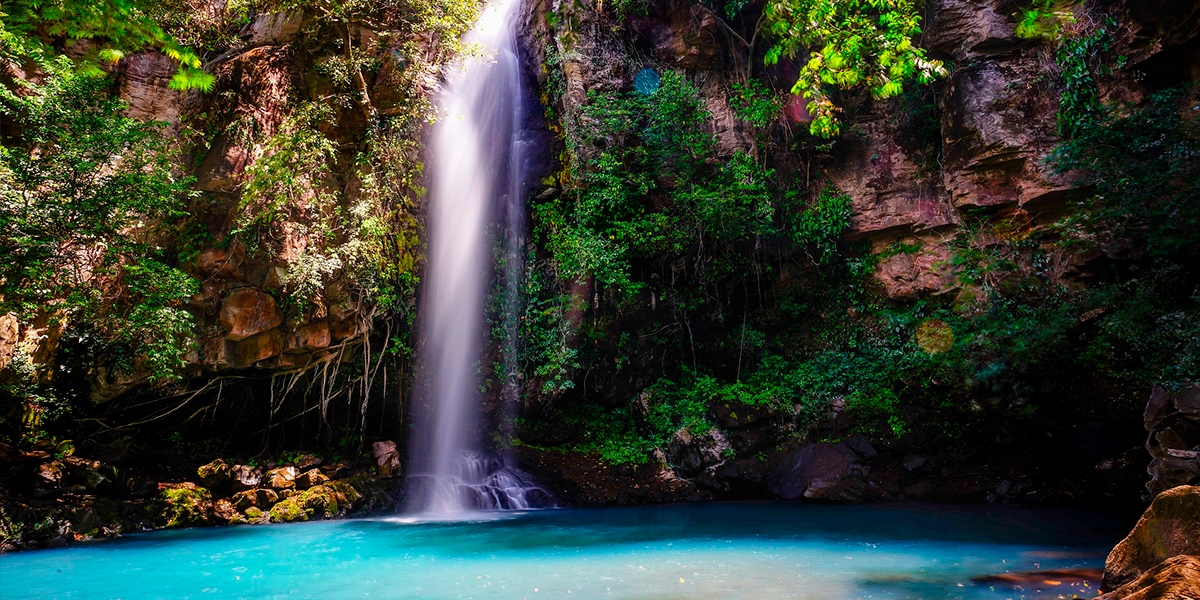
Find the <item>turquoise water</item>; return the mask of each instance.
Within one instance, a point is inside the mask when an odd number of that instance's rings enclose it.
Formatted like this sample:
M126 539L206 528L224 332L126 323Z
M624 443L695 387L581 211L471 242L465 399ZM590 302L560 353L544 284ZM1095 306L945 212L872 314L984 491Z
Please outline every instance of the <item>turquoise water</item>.
M1034 591L972 583L972 577L1011 571L1099 566L1128 523L1113 524L1111 517L1080 512L903 505L875 506L818 506L799 504L706 504L639 508L567 509L497 514L469 522L406 522L401 519L372 519L152 532L104 542L0 556L0 598L47 598L473 598L804 599L899 598L949 599L1054 598L1068 588Z

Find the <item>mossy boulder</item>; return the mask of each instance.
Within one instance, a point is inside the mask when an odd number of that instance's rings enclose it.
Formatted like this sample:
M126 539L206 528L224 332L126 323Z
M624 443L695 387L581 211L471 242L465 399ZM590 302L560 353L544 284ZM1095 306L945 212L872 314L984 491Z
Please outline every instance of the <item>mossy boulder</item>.
M256 507L249 507L244 512L246 520L251 523L262 523L267 521L268 515L262 510Z
M244 512L251 507L256 507L261 509L269 507L279 500L279 495L274 491L269 489L261 488L236 493L231 499L232 503L237 510Z
M175 484L161 484L157 506L161 509L155 521L159 527L170 528L204 526L211 524L212 496L208 489L198 486L190 482Z
M197 474L204 486L212 490L221 490L226 488L230 484L232 477L232 466L220 459L215 460L202 466L197 469Z
M362 507L363 503L363 497L355 487L349 483L344 481L331 481L323 484L338 495L339 505L344 511L355 511Z
M308 513L300 503L298 497L292 497L281 501L271 508L269 512L271 522L281 523L286 522L290 522L305 521L309 520Z

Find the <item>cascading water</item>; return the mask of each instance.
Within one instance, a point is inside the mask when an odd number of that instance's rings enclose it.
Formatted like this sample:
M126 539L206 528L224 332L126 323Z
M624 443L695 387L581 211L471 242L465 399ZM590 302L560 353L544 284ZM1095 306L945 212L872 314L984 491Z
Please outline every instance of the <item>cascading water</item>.
M432 171L428 216L428 260L421 307L419 361L414 428L411 445L409 511L447 517L470 510L528 508L541 493L522 473L506 466L504 460L481 453L476 432L481 394L478 368L483 355L485 299L491 272L489 226L498 215L503 246L508 254L519 251L523 143L520 138L523 106L515 33L521 0L499 0L486 8L464 42L481 47L482 55L463 59L447 70L447 83L440 97L441 118L435 127L430 154ZM508 290L505 303L515 301L516 280L508 264L519 264L519 254L508 259L502 278ZM515 344L515 335L510 331L508 344ZM505 363L514 351L505 349Z

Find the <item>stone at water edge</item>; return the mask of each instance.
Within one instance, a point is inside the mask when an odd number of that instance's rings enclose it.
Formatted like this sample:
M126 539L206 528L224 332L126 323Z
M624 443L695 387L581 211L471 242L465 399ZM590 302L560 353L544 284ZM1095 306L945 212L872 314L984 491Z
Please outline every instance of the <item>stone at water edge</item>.
M808 444L788 454L776 467L767 478L768 489L781 498L791 500L802 498L846 502L860 502L866 486L865 477L868 468L857 463L858 457L845 443L818 442Z
M1130 533L1112 550L1106 561L1102 590L1111 591L1134 580L1166 559L1180 555L1200 555L1200 486L1180 486L1166 491L1157 496Z
M246 512L249 508L254 507L262 509L269 507L278 501L279 496L275 491L268 489L254 489L236 493L231 500L233 504L239 511Z
M244 465L237 465L232 468L231 475L231 490L235 492L258 488L261 483L263 474L261 468Z
M402 465L397 450L396 443L392 441L379 441L374 443L373 448L377 469L378 477L386 479L399 477L402 473Z
M173 484L165 483L160 485L159 500L163 509L158 518L158 526L165 528L202 526L211 524L212 499L211 494L206 488L200 487L190 482Z
M277 489L285 489L295 487L295 480L298 475L297 469L292 466L287 466L271 470L266 473L265 477L270 487Z
M693 433L689 428L683 427L675 433L667 446L666 459L682 473L690 475L698 473L709 467L722 463L725 459L725 454L731 450L730 444L720 430L715 428L700 434Z
M202 466L197 469L197 474L204 486L213 490L218 490L223 489L229 485L232 477L232 467L227 463L221 459L217 459Z
M1188 555L1179 555L1166 560L1142 574L1139 578L1126 584L1111 592L1099 596L1094 600L1195 600L1200 598L1200 556Z

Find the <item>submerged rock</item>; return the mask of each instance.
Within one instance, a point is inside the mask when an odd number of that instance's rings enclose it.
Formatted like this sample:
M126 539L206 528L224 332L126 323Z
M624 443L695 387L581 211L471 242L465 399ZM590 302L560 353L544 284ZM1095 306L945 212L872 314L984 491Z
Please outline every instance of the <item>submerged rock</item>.
M1163 561L1174 556L1200 554L1200 486L1179 486L1158 495L1126 538L1115 547L1107 558L1102 589L1106 591L1114 590L1137 579Z

